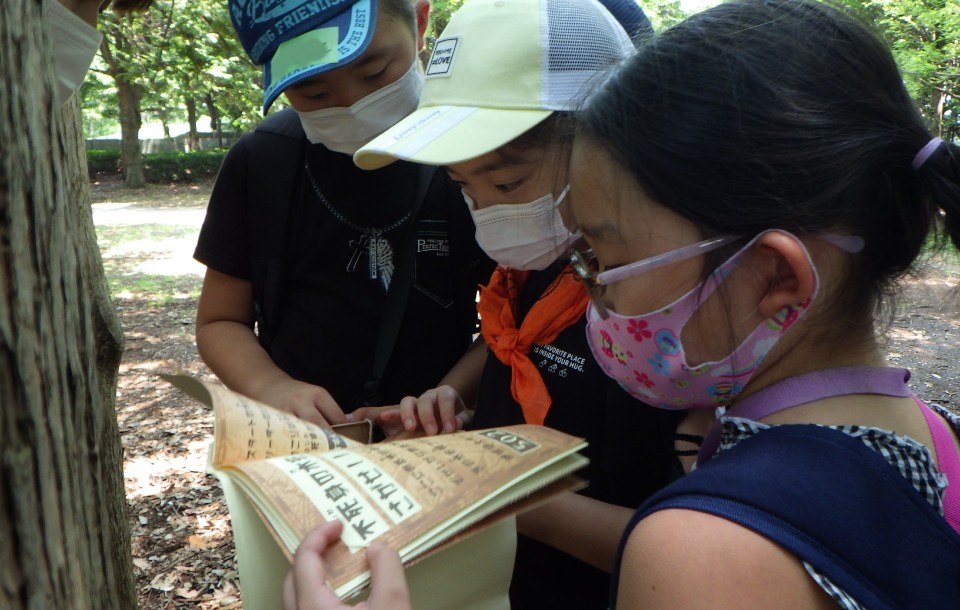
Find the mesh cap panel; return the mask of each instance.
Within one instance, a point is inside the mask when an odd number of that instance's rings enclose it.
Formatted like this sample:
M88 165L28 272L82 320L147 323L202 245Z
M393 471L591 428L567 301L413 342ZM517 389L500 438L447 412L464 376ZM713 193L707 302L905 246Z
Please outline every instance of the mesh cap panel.
M634 52L633 44L622 27L604 7L594 0L541 0L542 22L546 27L544 46L546 58L541 95L544 109L555 110L575 110L589 91L593 89L615 65Z

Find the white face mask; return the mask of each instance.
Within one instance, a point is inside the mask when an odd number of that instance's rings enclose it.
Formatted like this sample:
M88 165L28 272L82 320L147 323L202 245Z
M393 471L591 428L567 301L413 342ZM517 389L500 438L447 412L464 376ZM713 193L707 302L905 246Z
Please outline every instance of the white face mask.
M53 0L48 6L54 64L56 72L56 81L55 98L58 105L62 105L80 88L98 50L103 37L101 33L64 6L58 0Z
M307 112L298 112L304 130L309 141L314 144L321 143L331 150L342 153L352 155L363 146L414 111L417 107L424 79L416 60L409 71L396 81L368 95L349 107L336 107Z
M501 204L478 210L473 199L464 193L464 198L470 209L476 228L476 240L487 255L503 266L523 270L543 270L580 239L580 233L573 234L568 231L557 208L569 191L568 185L555 200L551 193L529 203L519 204Z

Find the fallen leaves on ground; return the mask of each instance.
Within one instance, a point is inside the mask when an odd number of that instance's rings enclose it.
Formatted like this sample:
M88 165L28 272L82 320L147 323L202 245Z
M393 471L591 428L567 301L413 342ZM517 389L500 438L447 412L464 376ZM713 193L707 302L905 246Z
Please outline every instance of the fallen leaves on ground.
M124 473L129 514L133 560L140 608L145 610L242 608L229 516L217 480L205 473L208 446L212 438L212 415L207 408L158 379L156 372L178 369L198 377L213 378L197 357L192 331L186 333L179 319L194 317L195 301L184 300L162 306L134 300L117 300L121 323L128 335L138 335L138 340L128 341L120 371L117 393L118 423L125 453Z

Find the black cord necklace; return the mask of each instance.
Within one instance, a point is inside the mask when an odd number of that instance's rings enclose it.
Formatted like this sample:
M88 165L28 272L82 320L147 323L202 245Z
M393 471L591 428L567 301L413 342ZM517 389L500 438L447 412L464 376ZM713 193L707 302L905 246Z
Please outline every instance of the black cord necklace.
M401 226L411 217L412 210L408 210L402 217L387 226L379 227L364 227L350 220L332 206L321 190L311 170L309 162L305 160L304 167L309 180L319 200L334 218L349 228L361 234L358 238L347 243L354 250L346 266L346 272L353 272L362 254L367 253L370 279L380 279L385 290L388 289L394 270L394 253L389 241L382 235Z

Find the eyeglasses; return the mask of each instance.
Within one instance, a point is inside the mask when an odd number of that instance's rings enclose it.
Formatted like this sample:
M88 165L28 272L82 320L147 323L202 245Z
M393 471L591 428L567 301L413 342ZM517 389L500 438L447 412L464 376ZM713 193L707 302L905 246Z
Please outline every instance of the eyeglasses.
M569 252L571 266L574 272L584 284L595 309L602 319L608 319L609 313L602 299L604 286L629 278L654 269L710 252L741 238L735 235L722 235L666 252L649 258L612 269L600 272L595 267L596 260L591 250L583 253L574 249ZM862 252L864 245L864 238L853 235L838 235L830 233L817 233L811 235L827 242L840 249L850 253Z
M600 272L595 267L596 260L591 250L584 253L572 249L569 254L572 269L584 284L595 309L602 319L609 318L609 313L603 301L604 286L677 262L710 252L741 238L734 235L723 235L692 244L623 266Z

